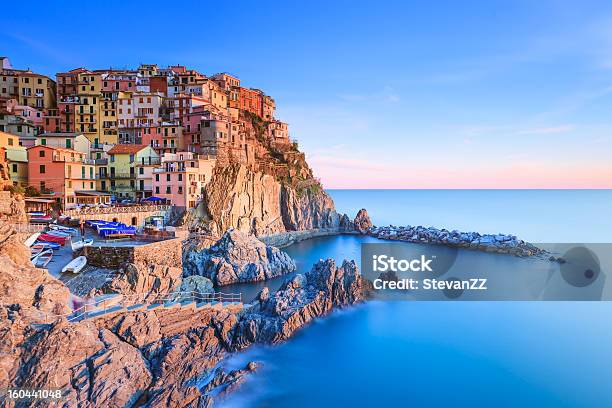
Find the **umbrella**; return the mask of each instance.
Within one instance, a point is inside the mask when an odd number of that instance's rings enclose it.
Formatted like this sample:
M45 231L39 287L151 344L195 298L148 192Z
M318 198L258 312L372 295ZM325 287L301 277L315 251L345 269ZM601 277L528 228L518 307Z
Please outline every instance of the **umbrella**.
M142 201L161 201L165 199L162 198L153 196L151 197L146 198Z

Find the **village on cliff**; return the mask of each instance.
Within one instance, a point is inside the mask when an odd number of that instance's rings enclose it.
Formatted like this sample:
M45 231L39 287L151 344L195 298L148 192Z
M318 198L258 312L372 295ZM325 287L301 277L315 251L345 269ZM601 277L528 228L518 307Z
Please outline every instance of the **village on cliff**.
M54 79L27 69L14 69L7 57L0 57L0 146L6 159L14 191L25 192L34 208L52 205L63 211L84 206L107 206L116 202L125 204L143 202L168 204L189 209L197 205L216 165L243 163L257 170L261 166L275 166L271 154L279 157L297 154L297 142L289 139L288 125L275 118L275 100L260 90L242 86L239 78L226 73L207 76L181 65L162 68L153 64L143 64L133 70L108 68L92 70L80 68L58 73ZM280 161L272 171L279 177L289 177L286 164Z

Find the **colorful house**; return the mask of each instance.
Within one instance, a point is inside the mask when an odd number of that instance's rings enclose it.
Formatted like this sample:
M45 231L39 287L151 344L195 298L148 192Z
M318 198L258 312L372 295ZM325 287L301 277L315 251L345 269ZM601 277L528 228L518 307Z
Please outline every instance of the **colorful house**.
M64 208L71 208L80 203L79 197L84 193L95 191L96 181L94 165L93 161L89 160L86 154L75 150L41 145L27 148L28 164L28 184L46 194L50 194Z
M98 169L105 173L109 181L109 190L120 198L125 198L136 199L146 196L147 189L151 184L152 170L147 169L160 164L160 157L151 146L145 145L133 145L117 144L108 151L108 165L106 170Z
M162 158L161 167L153 169L153 195L168 200L174 205L187 208L194 208L203 197L205 185L210 181L215 164L215 159L205 156L200 156L194 153L188 152L181 152L174 154L165 154Z
M10 179L16 187L18 185L25 188L27 186L28 178L28 170L27 151L25 147L19 145L19 137L15 135L2 132L0 132L0 148L3 148L9 168Z

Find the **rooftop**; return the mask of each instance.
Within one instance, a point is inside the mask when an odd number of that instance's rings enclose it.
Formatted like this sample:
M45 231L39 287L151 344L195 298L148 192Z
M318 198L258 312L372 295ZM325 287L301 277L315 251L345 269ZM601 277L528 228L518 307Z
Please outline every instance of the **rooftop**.
M134 154L140 151L148 146L148 145L125 144L118 144L111 148L108 152L108 154Z

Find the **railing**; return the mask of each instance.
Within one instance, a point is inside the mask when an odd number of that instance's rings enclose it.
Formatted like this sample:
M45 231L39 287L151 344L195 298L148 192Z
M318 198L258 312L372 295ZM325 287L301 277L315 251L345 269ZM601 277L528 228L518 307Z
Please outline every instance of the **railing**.
M73 216L93 214L108 214L121 213L144 212L166 211L170 209L171 205L135 205L133 206L125 206L99 207L85 207L78 209L65 210L63 215Z
M17 224L10 224L15 230L18 233L33 233L40 232L46 229L47 225L45 224L30 224L21 223Z
M226 293L220 292L206 293L202 293L194 291L185 291L181 292L174 292L157 298L155 293L124 295L118 295L88 302L69 313L59 314L40 312L40 318L46 323L50 323L58 319L65 318L70 322L80 321L80 320L102 316L107 313L111 313L119 311L129 311L129 307L139 306L143 307L160 306L172 307L177 305L194 303L199 304L208 304L217 302L222 303L242 303L242 298L241 293Z
M112 173L108 173L108 178L113 179L132 179L136 178L136 173L114 173L110 172Z

